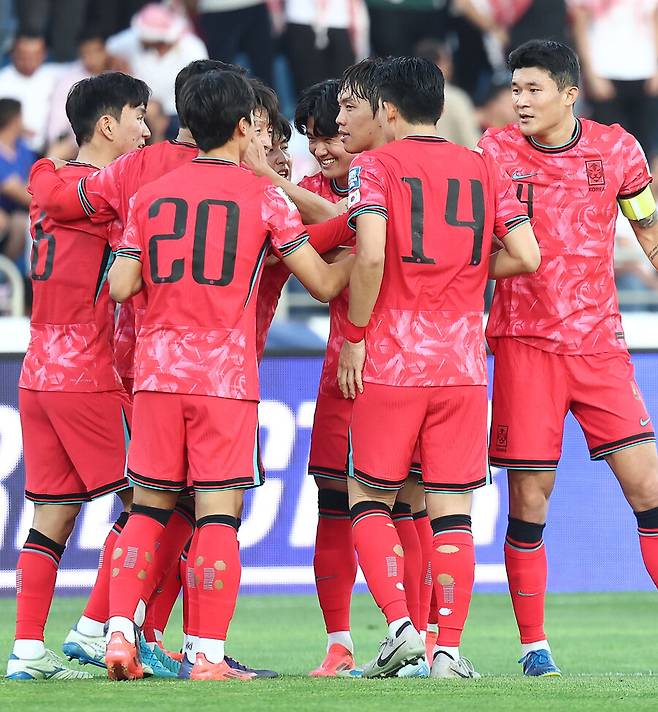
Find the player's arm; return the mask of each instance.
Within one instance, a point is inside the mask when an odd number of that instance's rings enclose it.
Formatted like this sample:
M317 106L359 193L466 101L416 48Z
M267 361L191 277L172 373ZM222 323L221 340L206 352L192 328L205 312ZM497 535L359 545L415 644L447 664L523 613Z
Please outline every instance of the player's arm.
M352 255L328 265L311 245L306 242L289 255L281 254L286 265L295 275L314 298L322 302L328 302L336 296L346 287L349 282L354 259Z
M319 254L323 254L340 246L348 243L352 238L354 233L352 228L349 226L347 213L343 214L323 222L305 226L309 236L309 242Z
M113 300L119 303L126 301L140 291L142 287L142 281L141 274L142 264L138 257L128 255L119 251L108 273L108 278L110 295Z
M126 225L121 242L115 253L115 259L108 273L108 279L110 295L116 302L122 303L140 291L142 287L142 248L141 233L137 216L139 207L135 205L133 196Z
M658 270L658 213L654 196L649 184L639 192L634 195L620 196L618 200L623 215L628 218L639 243L653 266Z
M264 197L262 218L269 230L271 243L277 255L298 278L311 294L320 301L326 302L335 297L348 284L352 261L348 259L329 266L309 243L309 238L298 211L285 192L280 187L268 186Z
M372 213L364 213L356 217L357 239L356 256L349 285L349 299L348 322L346 326L345 341L340 352L338 371L338 384L345 398L355 398L357 392L363 392L362 372L365 362L365 330L369 322L380 291L384 270L387 220L383 215Z
M80 201L77 181L64 181L58 174L55 166L51 160L46 158L38 160L32 167L29 180L29 191L48 216L55 220L65 222L83 218L86 214Z
M511 230L501 239L502 248L491 255L489 265L489 278L494 279L500 279L526 273L533 273L540 267L541 257L539 247L530 223L526 220Z
M282 177L268 165L262 144L258 141L254 140L244 158L244 162L255 175L266 177L272 184L283 189L297 207L305 224L319 223L331 219L344 212L344 206L335 204L310 191L303 188Z

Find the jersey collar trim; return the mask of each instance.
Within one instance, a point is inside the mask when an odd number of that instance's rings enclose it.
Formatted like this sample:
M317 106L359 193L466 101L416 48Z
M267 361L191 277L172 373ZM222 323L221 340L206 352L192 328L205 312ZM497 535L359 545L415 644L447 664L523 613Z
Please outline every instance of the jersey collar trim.
M184 146L194 148L199 148L196 144L188 142L181 141L174 139L168 139L169 143L176 145Z
M401 140L410 140L422 142L437 143L443 143L447 142L447 139L438 136L422 135L408 135Z
M82 162L74 160L69 160L71 161L67 161L66 165L69 166L87 167L95 170L99 170L98 166L85 162Z
M338 196L343 197L349 194L349 188L342 188L337 184L336 180L332 178L330 182L331 191Z
M582 135L582 123L576 116L576 125L570 139L564 144L557 146L548 146L540 143L531 136L526 138L533 148L541 152L551 154L561 153L569 150L575 146L579 141Z
M191 160L194 163L199 163L219 165L228 165L236 167L238 166L235 162L224 159L203 156L199 156Z

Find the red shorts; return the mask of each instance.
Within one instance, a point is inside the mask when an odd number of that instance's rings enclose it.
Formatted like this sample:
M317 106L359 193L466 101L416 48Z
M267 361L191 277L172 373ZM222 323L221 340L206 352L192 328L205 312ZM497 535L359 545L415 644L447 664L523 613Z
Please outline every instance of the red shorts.
M131 481L146 488L182 492L190 486L196 491L209 491L250 488L262 484L263 476L259 455L257 402L211 396L145 391L138 391L134 397L133 437L128 456L128 473Z
M428 493L461 493L470 491L489 483L489 472L487 462L487 428L488 400L485 386L415 387L401 387L366 383L362 394L358 395L354 402L350 432L350 448L347 474L363 484L377 489L394 490L402 486L408 475L416 442L419 441L422 466L422 483Z
M124 391L83 392L37 391L19 388L19 407L22 430L26 479L25 494L27 499L40 504L64 504L85 502L130 486L125 477L126 452L130 434L131 405Z
M308 470L308 474L322 478L342 481L346 481L347 456L348 452L348 435L354 400L319 394L316 404L312 431Z
M638 387L634 380L634 370L628 352L615 352L590 355L567 355L543 351L513 339L497 339L494 363L493 407L490 452L490 464L507 469L538 470L556 469L561 455L564 423L567 413L571 411L583 430L593 460L601 459L626 447L655 440L653 429Z

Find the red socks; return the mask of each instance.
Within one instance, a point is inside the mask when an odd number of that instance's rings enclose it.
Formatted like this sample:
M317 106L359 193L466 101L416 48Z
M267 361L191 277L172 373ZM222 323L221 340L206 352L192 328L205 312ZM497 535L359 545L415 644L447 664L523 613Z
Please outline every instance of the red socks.
M457 648L460 644L461 636L468 613L473 589L475 565L474 547L471 529L471 518L467 515L448 515L431 520L431 525L434 533L433 540L432 569L438 607L439 633L436 645Z
M542 536L545 525L532 523L509 517L504 552L508 583L515 615L520 634L521 643L527 644L547 639L544 629L544 610L547 579L547 558Z
M43 640L45 626L53 596L59 563L65 548L34 529L30 529L26 541L18 559L16 571L16 601L17 603L15 640Z
M241 567L237 537L238 522L236 518L226 515L211 515L199 519L188 562L188 572L193 578L195 594L189 602L196 610L191 612L190 619L198 619L198 630L193 633L200 637L224 641L234 612L240 583Z
M429 621L430 606L433 590L433 583L431 566L433 534L426 509L413 514L413 518L421 548L422 562L420 585L419 605L420 617L419 623L420 627L418 630L425 630ZM406 571L406 561L405 563L405 573Z
M352 528L347 493L334 490L318 489L318 508L319 514L313 563L318 598L328 633L350 630L350 609L351 597L357 570L357 563L352 534Z
M635 512L638 524L638 531L642 556L646 569L650 576L655 586L658 587L658 507L641 512Z
M97 622L105 623L109 616L109 596L110 574L112 566L112 553L117 540L123 529L128 519L128 512L121 513L108 533L100 553L97 577L82 615Z
M423 564L421 547L418 535L411 512L411 505L401 502L395 502L392 512L392 518L404 552L404 586L409 614L415 630L423 630L425 626L421 626L420 603L420 590Z
M152 581L155 568L154 563L159 554L157 548L171 514L169 510L134 504L128 520L115 545L111 559L110 600L109 617L123 617L134 621L137 606L153 589L157 582Z
M404 553L395 526L392 521L390 508L383 503L372 501L362 501L351 507L352 531L354 544L357 552L360 565L373 598L384 614L388 623L409 616L403 583L404 571Z

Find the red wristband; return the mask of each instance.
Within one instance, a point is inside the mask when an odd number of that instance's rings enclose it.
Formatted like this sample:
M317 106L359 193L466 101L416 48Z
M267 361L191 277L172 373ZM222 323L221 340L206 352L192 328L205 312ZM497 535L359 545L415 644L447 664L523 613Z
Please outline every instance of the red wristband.
M354 324L348 319L346 322L343 330L345 339L351 343L358 343L364 339L367 326L358 326Z

